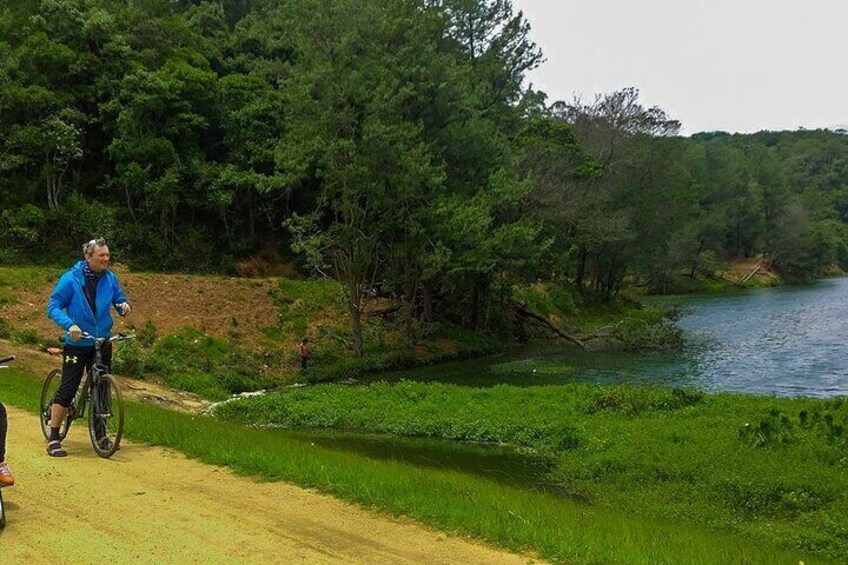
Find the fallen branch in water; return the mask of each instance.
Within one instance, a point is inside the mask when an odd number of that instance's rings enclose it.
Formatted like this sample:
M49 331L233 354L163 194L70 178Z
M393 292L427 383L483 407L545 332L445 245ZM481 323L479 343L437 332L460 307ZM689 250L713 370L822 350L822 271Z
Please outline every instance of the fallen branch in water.
M512 306L517 315L523 318L531 320L539 324L560 337L578 345L580 347L585 349L586 346L583 338L566 333L562 330L554 325L544 317L537 314L518 304L513 304Z

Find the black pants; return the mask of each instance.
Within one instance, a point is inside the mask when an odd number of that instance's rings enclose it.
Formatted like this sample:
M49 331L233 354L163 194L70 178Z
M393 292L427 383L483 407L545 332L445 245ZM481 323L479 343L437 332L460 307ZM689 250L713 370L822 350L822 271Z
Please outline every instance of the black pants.
M309 359L305 356L301 356L300 359L300 363L301 369L304 369L304 371L307 367L307 359Z
M59 388L53 398L53 402L64 407L69 407L80 384L85 371L90 371L95 359L95 346L81 347L65 344L63 352L62 381ZM103 364L109 369L111 362L112 352L111 343L105 343L101 351Z
M5 406L0 401L0 462L5 461L6 447L6 440L8 424L7 421L7 414Z

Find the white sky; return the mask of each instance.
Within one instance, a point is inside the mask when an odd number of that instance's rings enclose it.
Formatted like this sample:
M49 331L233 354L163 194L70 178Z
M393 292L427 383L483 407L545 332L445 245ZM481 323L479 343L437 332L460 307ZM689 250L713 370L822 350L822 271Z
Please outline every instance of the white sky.
M845 126L848 122L848 0L512 0L516 10L522 10L532 26L531 37L542 49L547 62L528 76L534 88L547 92L550 102L581 96L589 102L595 95L633 86L639 89L643 106L659 106L672 118L682 121L684 135L705 131L721 130L735 132Z

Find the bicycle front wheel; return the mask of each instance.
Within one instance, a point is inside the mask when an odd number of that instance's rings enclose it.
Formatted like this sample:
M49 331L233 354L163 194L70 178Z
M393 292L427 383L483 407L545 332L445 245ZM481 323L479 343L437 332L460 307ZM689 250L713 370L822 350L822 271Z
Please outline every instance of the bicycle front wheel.
M125 409L121 391L116 379L112 375L106 374L101 376L99 383L92 384L91 399L91 405L89 415L89 428L91 441L95 451L100 457L107 458L111 457L118 449L123 432Z
M51 406L56 392L59 388L62 378L62 371L58 369L54 369L48 375L44 383L40 400L40 409L39 416L42 432L46 440L50 440L50 432ZM60 426L60 439L64 440L67 435L72 418L72 410L69 410L68 414Z

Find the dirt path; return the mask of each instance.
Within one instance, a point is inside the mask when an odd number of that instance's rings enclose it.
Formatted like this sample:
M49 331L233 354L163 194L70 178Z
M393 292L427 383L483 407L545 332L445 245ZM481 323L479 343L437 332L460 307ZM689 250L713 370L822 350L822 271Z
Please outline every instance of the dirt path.
M159 563L447 563L526 564L529 558L506 553L471 541L427 529L419 525L373 514L326 496L283 483L262 483L234 475L225 469L201 464L174 451L127 442L111 461L96 457L79 429L65 442L71 456L65 459L47 458L35 415L9 407L9 462L16 474L17 486L3 490L9 519L5 530L0 530L2 563L60 563L72 558L76 562Z

